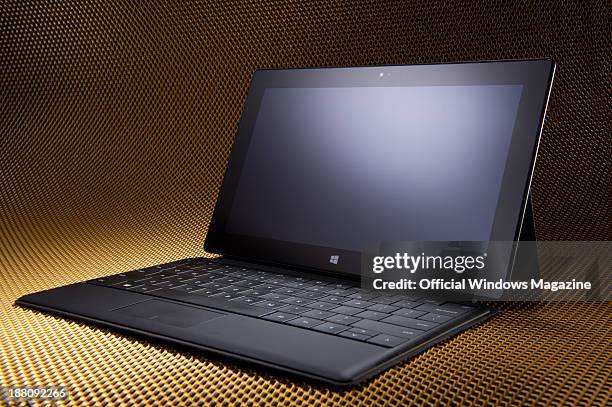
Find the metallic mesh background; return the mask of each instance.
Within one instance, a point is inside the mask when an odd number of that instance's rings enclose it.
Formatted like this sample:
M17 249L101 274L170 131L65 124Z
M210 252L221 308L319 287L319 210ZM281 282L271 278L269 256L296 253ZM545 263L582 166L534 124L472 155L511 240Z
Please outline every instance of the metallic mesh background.
M558 67L533 185L537 234L541 240L612 240L609 117L610 62L609 1L354 1L336 0L300 2L226 1L203 2L129 1L6 1L0 2L0 385L66 385L72 389L70 400L81 404L131 403L277 403L398 404L402 403L511 404L606 404L611 400L611 303L506 306L499 316L454 338L354 389L338 390L310 384L207 355L197 356L12 306L14 299L26 293L188 256L199 255L253 69L269 67L336 66L536 57L553 57Z

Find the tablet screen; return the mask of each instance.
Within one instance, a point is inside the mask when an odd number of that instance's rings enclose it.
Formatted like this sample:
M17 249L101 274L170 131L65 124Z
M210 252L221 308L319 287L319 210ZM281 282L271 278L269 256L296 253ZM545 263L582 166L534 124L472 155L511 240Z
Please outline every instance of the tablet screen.
M267 88L263 93L247 153L226 224L227 233L313 245L359 251L365 243L378 240L419 241L489 240L523 86L519 84L498 85L410 86L302 88Z

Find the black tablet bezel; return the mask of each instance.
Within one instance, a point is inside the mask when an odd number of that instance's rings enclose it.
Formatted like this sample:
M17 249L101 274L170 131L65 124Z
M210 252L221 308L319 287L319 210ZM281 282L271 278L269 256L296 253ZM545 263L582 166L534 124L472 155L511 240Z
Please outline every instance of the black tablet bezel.
M224 178L206 238L204 247L207 252L244 260L326 272L348 276L359 276L361 264L361 252L226 233L226 224L250 142L261 99L266 88L291 87L423 86L450 85L521 84L523 89L502 182L490 240L495 241L512 241L518 238L528 195L546 108L555 69L554 61L547 59L513 61L469 62L456 63L335 68L317 68L274 70L259 70L254 73ZM331 255L338 255L340 259L337 264L330 263Z

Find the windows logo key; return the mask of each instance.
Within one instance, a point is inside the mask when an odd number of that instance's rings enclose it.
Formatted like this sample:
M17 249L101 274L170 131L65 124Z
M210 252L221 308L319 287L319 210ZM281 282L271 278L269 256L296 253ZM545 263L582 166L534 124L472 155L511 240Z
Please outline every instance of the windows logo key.
M339 258L339 256L337 255L332 255L331 257L330 255L329 263L334 264L338 264Z

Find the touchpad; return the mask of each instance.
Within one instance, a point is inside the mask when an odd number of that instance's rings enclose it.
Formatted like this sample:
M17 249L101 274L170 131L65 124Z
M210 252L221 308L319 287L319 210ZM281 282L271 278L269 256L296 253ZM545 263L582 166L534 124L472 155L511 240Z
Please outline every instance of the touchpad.
M168 302L156 300L150 300L130 306L118 309L112 312L118 312L129 316L142 318L156 322L186 328L224 316L227 314L218 313L193 307L180 305Z

